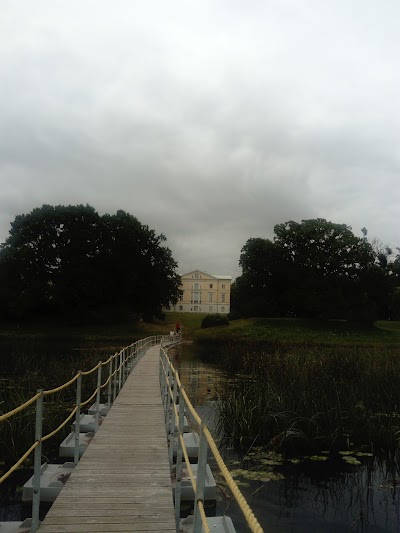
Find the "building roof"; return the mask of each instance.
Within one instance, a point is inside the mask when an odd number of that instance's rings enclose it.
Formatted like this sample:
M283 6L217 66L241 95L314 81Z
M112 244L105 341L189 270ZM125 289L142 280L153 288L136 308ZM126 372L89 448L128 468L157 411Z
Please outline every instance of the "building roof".
M210 274L206 272L198 270L194 270L184 274L180 274L180 277L185 277L190 275L194 273L199 273L213 278L218 279L232 280L232 277L227 275L218 275Z

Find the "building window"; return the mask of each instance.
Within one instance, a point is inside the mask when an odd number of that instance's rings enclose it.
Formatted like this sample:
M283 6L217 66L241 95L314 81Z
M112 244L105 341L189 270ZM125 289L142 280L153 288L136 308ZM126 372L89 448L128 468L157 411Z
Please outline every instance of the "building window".
M222 293L221 296L221 301L224 302L225 302L225 293Z
M193 289L198 290L201 288L199 283L195 283L192 287Z
M179 307L180 312L181 311L183 311L183 307L181 304Z
M212 312L213 310L213 306L209 306L209 312Z
M208 296L208 300L209 302L213 302L213 293L209 293Z
M183 294L184 293L180 294L179 299L179 301L183 301Z
M222 289L225 289L225 284L222 284Z
M200 277L199 273L195 273L194 276L195 279L199 279Z
M223 307L221 307L221 312L224 312L225 310L225 308Z
M213 288L213 284L210 284L209 287L211 290Z
M197 292L192 292L191 304L192 303L201 303L201 293Z
M198 311L199 307L198 309L198 306L194 306L193 309L194 311Z

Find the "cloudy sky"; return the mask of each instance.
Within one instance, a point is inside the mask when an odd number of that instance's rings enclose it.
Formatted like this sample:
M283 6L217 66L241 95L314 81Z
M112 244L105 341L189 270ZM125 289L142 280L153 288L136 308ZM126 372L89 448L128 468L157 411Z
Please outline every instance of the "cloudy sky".
M400 247L398 220L400 209L400 2L396 0L132 0L0 0L0 243L6 239L13 218L43 204L92 204L100 214L124 209L158 232L164 233L182 274L196 268L216 274L239 275L239 252L249 237L272 237L275 223L319 217L350 225L357 236L366 225L369 236Z

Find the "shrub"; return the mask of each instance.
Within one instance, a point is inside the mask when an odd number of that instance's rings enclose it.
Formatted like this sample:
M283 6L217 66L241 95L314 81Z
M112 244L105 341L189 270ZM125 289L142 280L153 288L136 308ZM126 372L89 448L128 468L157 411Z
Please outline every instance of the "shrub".
M208 314L203 319L201 324L201 328L206 328L215 326L228 325L230 324L226 315L216 314Z

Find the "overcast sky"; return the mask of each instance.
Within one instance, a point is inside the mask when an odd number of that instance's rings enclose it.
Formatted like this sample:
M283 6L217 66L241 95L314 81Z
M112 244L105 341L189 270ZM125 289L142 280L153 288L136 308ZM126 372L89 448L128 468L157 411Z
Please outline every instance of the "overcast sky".
M361 227L391 246L399 246L400 178L400 0L68 0L0 0L0 242L5 241L13 218L43 204L92 204L100 214L124 209L166 237L181 274L197 268L213 274L240 275L239 252L249 237L273 237L273 225L287 221L319 217L351 225L355 234L361 236Z

